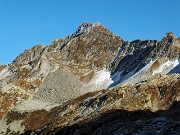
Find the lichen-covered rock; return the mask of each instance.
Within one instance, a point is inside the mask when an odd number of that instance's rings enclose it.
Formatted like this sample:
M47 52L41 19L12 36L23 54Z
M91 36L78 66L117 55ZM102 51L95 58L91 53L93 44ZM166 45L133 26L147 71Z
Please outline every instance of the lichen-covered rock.
M180 95L180 39L170 32L165 35L161 41L153 40L135 40L131 42L125 41L120 37L114 34L101 24L97 23L93 24L85 22L73 33L64 38L59 38L53 41L48 46L36 45L32 48L26 50L16 58L13 62L8 65L0 65L0 134L84 134L133 134L171 134L180 134L178 127L180 118L178 117L179 109L174 108L179 105Z

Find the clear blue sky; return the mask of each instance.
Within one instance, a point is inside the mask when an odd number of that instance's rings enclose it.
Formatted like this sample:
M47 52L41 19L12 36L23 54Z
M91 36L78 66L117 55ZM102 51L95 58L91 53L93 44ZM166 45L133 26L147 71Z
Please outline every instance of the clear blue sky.
M30 48L36 44L42 44L45 46L49 44L53 40L60 37L64 37L71 33L73 33L82 22L87 21L92 23L99 22L101 23L116 34L120 36L125 40L131 41L137 39L154 39L161 40L165 33L171 31L180 38L180 0L87 0L89 1L83 0L0 0L0 64L9 64L12 60L26 49Z

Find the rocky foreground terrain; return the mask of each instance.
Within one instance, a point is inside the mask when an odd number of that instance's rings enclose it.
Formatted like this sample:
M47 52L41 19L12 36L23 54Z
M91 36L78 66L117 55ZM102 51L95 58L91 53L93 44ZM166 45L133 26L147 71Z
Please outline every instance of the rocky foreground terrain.
M35 135L58 134L77 134L103 134L123 135L130 134L136 135L153 134L165 134L180 135L180 46L180 39L170 32L165 34L161 41L153 40L135 40L131 42L125 41L120 37L109 31L106 27L99 23L92 24L85 21L74 33L64 38L60 38L53 41L47 47L39 44L30 49L26 50L21 54L11 63L7 65L0 65L0 134L5 135L28 134Z

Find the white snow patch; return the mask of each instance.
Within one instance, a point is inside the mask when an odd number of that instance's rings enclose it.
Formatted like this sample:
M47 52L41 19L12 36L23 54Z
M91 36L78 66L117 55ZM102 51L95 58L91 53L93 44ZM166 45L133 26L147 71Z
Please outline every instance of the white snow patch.
M112 79L117 81L115 82L114 80L114 83L109 87L113 87L122 83L128 79L135 74L135 73L137 69L136 67L135 69L123 76L120 74L122 73L121 70L118 74L120 75L116 76L117 77Z
M150 61L147 65L140 70L128 79L127 81L131 81L137 79L135 78L139 78L139 80L141 76L145 75L145 74L147 71L152 65L155 61Z
M178 58L177 60L173 61L169 61L169 60L158 67L152 74L153 75L158 74L156 73L161 73L166 74L175 67L179 64Z
M0 80L1 80L8 76L9 74L10 76L9 70L8 72L8 67L4 69L0 72Z
M139 71L132 76L133 77L134 76L138 76L138 75L143 73L147 71L152 65L155 61L150 61L148 64Z
M113 78L114 83L118 82L120 80L121 74L122 74L124 70L122 71L118 71L111 76L112 80Z
M108 72L104 70L101 70L97 72L96 73L95 75L90 82L90 84L94 84L98 85L99 84L103 84L101 83L108 81L106 82L112 83L113 82L111 78L110 77L110 72Z
M114 74L110 77L112 78L114 82L110 87L113 87L124 82L129 82L135 79L139 76L141 76L146 73L146 72L151 66L155 61L150 61L147 65L140 70L141 71L136 72L137 68L134 69L134 70L123 76L121 74L124 72L122 71L118 71Z
M122 82L123 82L131 77L136 73L137 67L135 69L124 76L123 75Z
M94 76L89 83L82 87L82 93L84 93L92 91L101 90L107 88L108 88L109 85L113 83L113 81L110 77L110 72L103 70L99 70L101 71L97 71Z

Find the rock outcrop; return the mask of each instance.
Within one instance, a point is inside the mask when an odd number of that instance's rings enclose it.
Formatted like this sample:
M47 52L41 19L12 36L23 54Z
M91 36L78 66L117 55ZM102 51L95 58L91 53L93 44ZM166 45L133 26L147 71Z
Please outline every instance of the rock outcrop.
M88 93L67 102L63 103L63 105L54 107L47 111L43 109L30 112L23 112L17 108L13 109L9 112L7 114L6 118L3 119L1 123L1 127L4 127L2 131L8 133L9 130L12 130L11 126L15 125L20 128L16 128L17 133L23 132L35 134L79 134L85 133L100 134L115 134L124 133L128 134L135 130L135 129L142 134L148 133L147 129L151 125L143 125L143 123L151 124L156 123L160 121L159 126L164 126L156 131L148 132L156 134L159 132L161 134L168 129L165 128L176 128L176 126L179 126L179 108L175 108L174 107L175 111L170 111L172 105L180 100L180 75L172 75L168 76L164 75L157 75L152 78L144 82L128 85L129 84L120 85L108 89L95 92ZM132 126L131 130L126 129L128 125ZM174 133L177 131L167 131ZM134 125L135 122L138 125ZM171 125L172 122L175 125Z
M66 37L54 40L51 44L45 47L39 44L30 49L26 50L16 58L13 62L8 65L0 65L0 134L133 134L180 134L178 127L180 126L180 117L177 115L180 111L178 108L180 97L180 39L170 32L165 35L161 41L153 40L135 40L131 42L124 41L122 38L114 34L101 24L97 23L93 24L85 22L73 33Z
M70 73L78 79L88 78L86 73L91 72L96 72L100 70L107 69L111 63L118 51L122 43L124 42L123 39L109 31L108 29L99 23L91 24L85 22L77 29L75 33L68 36L64 38L60 38L53 41L50 45L45 47L41 45L36 45L32 48L26 50L21 54L1 72L2 76L0 78L1 79L2 95L6 92L14 93L20 91L24 91L23 98L20 96L11 98L11 95L8 99L8 105L5 105L6 109L1 105L0 109L3 109L2 115L6 113L9 108L19 103L25 99L31 99L34 95L39 89L41 84L49 74L54 72L60 68L68 68ZM75 97L80 94L76 91L83 91L83 89L79 90L79 86L74 88L74 95L70 97ZM56 89L61 89L62 86L59 85ZM71 89L68 89L67 92L69 93ZM69 99L68 97L64 97L64 99ZM80 93L85 93L84 91ZM67 93L65 95L69 96ZM0 120L2 117L0 115ZM71 82L71 81L66 84Z

